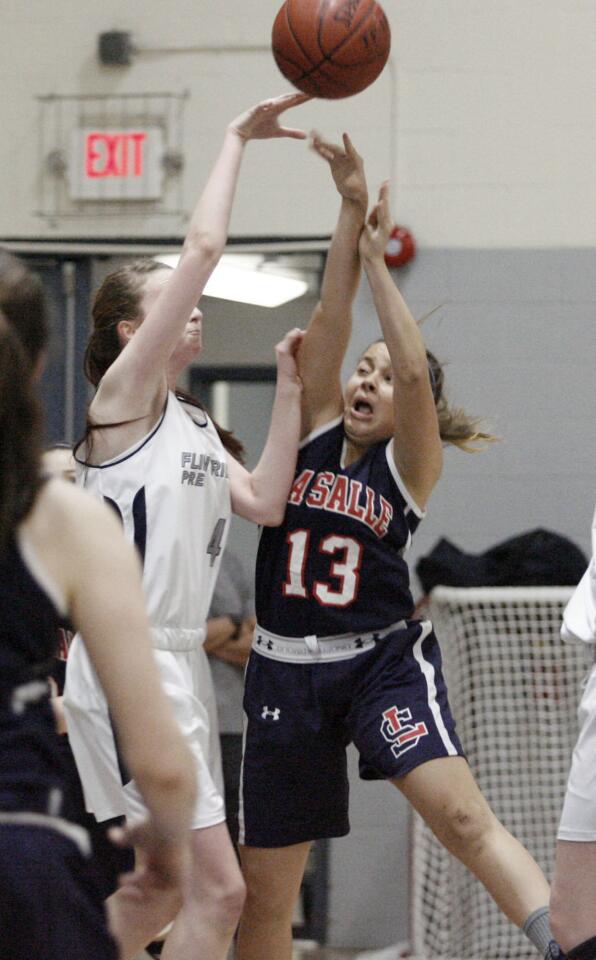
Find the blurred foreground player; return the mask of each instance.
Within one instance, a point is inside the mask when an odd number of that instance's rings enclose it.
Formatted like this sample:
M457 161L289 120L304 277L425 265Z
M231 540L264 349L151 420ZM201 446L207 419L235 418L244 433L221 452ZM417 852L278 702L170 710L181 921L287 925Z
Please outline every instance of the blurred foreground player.
M137 777L149 811L147 821L119 834L119 842L132 841L144 850L144 864L123 880L123 887L133 899L147 885L166 890L180 886L185 874L184 843L196 789L187 750L166 705L152 657L137 560L107 508L62 481L41 477L41 412L34 383L41 371L48 332L41 282L12 256L0 250L0 960L117 960L117 947L107 928L101 893L91 870L88 833L73 820L68 775L64 771L46 677L56 651L59 619L67 615L84 631L90 656L106 690L127 762Z

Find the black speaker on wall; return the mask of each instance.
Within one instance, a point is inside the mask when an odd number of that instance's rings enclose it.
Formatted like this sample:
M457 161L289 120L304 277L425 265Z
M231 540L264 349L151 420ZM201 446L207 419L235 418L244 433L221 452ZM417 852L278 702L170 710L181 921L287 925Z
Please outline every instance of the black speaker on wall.
M116 66L127 66L131 64L132 56L134 49L130 33L125 31L110 31L99 34L98 43L98 53L100 62L105 65Z

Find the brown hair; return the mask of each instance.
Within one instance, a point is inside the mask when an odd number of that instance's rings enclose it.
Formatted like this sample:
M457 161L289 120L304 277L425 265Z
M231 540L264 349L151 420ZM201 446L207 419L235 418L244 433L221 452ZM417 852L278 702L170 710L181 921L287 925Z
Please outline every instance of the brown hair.
M84 372L89 381L96 386L122 350L117 328L122 320L133 322L140 320L140 303L144 284L148 275L159 270L168 269L165 265L149 258L143 258L135 261L118 269L107 276L97 290L93 299L92 308L93 329L85 351L84 360Z
M20 260L6 250L0 248L0 309L17 335L33 366L48 343L50 326L48 309L41 278L33 272Z
M453 445L468 453L476 453L485 449L489 443L497 442L499 438L480 429L483 419L469 415L463 408L451 406L444 395L444 366L431 351L426 349L427 362L430 382L438 418L440 438L444 443ZM385 342L384 337L373 342Z
M84 355L84 372L89 381L96 386L122 350L117 328L121 320L135 322L141 319L140 313L142 292L147 276L157 271L171 269L164 264L150 258L141 258L130 263L109 274L95 293L92 305L93 329ZM220 426L211 418L224 447L236 459L243 463L244 447L232 432ZM99 427L87 417L85 436L75 445L75 452L84 443L90 446L91 432ZM177 391L176 395L182 400L205 411L204 406L196 397ZM114 423L101 425L101 429L124 425L131 421L121 421Z
M40 278L14 257L0 249L0 549L4 549L8 539L32 507L41 483L42 413L32 379L34 366L47 342L49 333L46 305Z
M451 444L468 453L475 453L485 449L488 444L497 442L499 438L480 429L482 422L481 418L470 416L463 408L450 406L443 392L444 382L444 373L443 366L432 352L427 349L426 353L432 390L438 417L440 437L443 442Z

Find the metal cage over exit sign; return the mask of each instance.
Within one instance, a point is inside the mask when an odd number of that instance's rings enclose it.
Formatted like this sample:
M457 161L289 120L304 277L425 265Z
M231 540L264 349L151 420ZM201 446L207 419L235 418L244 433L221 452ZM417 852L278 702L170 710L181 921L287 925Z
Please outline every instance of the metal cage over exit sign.
M35 214L45 219L53 230L71 232L70 221L85 221L85 230L109 235L113 220L115 235L132 234L157 216L172 218L172 233L186 220L184 189L184 115L190 94L186 91L181 93L164 92L83 94L44 94L37 97L39 105L39 168L37 208Z
M164 154L166 149L163 129L158 126L112 126L105 128L97 126L84 126L73 130L71 136L71 154L68 169L69 193L71 200L108 201L129 201L158 200L162 198L164 186Z

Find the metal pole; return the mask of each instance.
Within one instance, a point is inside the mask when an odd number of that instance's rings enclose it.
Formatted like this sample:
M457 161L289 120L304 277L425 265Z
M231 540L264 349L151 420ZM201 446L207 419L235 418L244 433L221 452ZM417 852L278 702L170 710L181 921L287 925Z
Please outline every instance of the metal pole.
M76 264L70 260L62 263L62 278L65 301L65 318L64 379L64 440L69 443L74 443L75 374L75 347L76 325Z

